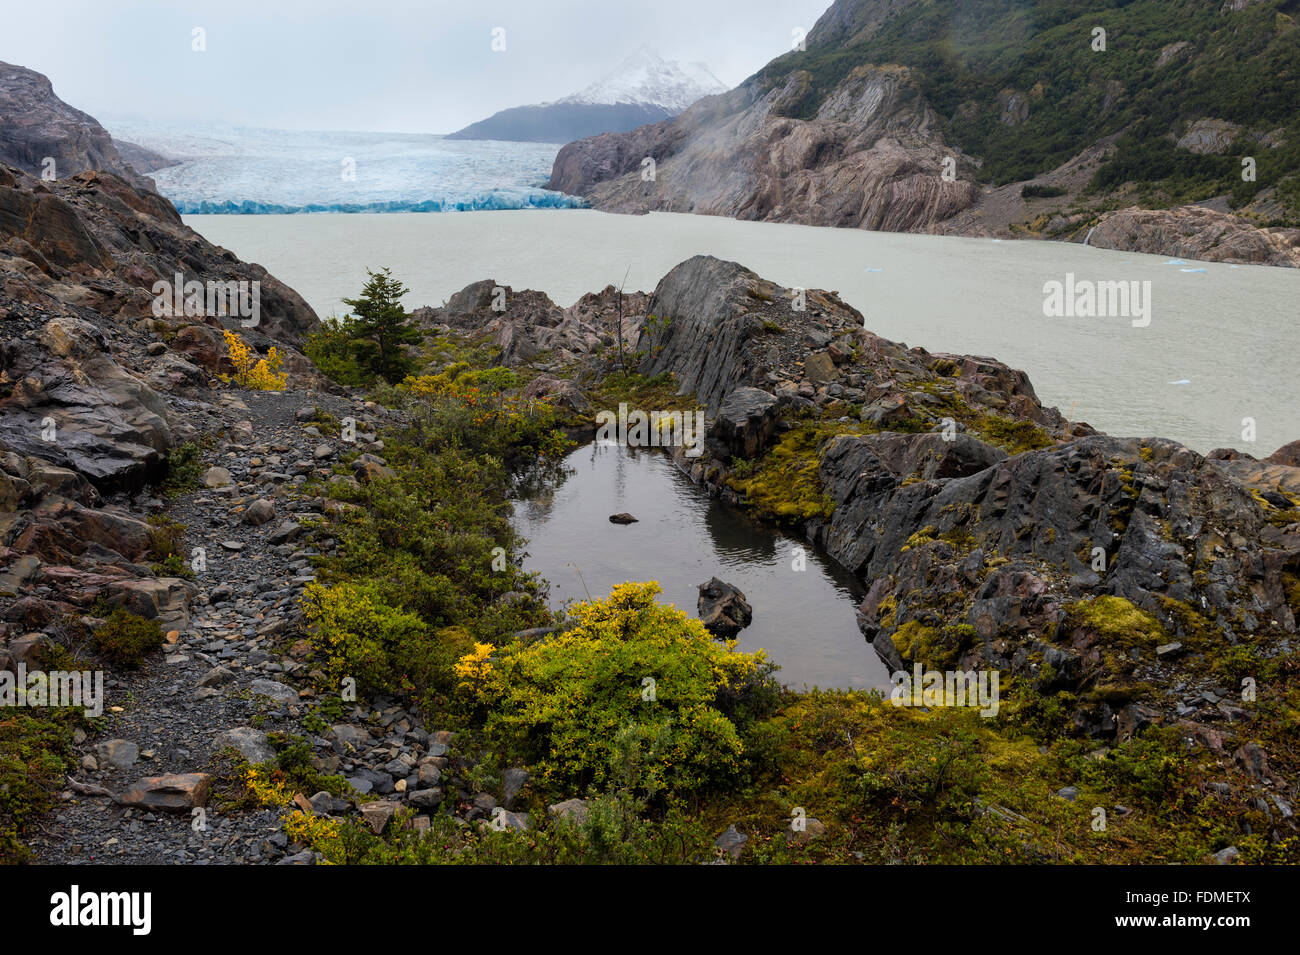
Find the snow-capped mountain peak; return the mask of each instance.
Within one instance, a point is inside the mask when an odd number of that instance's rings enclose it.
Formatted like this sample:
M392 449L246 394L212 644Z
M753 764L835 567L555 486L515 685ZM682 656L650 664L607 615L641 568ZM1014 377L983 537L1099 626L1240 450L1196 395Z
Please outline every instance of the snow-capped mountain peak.
M723 92L729 89L702 63L682 63L664 59L643 45L626 58L618 67L601 79L579 92L556 101L567 104L639 104L659 106L678 114L702 97Z

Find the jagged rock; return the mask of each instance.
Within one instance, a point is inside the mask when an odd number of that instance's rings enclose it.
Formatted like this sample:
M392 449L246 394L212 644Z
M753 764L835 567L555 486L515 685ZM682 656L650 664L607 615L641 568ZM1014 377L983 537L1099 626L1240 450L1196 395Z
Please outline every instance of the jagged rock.
M226 668L221 666L216 666L209 671L197 684L201 687L214 687L226 685L233 682L235 679L233 672Z
M183 811L205 806L210 790L212 777L206 773L184 773L142 778L120 794L120 802L124 805L152 810Z
M731 391L710 424L707 434L716 454L725 461L732 456L748 460L756 458L767 446L778 430L777 397L760 389L743 386Z
M706 629L716 636L726 638L733 637L752 622L752 610L743 593L737 588L714 577L704 584L699 585L698 614Z
M798 72L781 84L765 91L755 79L728 93L701 100L673 120L620 134L606 134L568 144L557 154L548 188L585 196L595 208L620 212L668 211L705 213L747 219L900 231L924 231L974 204L979 192L970 181L941 176L945 161L956 153L944 140L940 123L908 69L892 65L860 66L849 74L808 119L793 119L789 111L806 91L806 77ZM641 160L653 156L658 172L653 183L641 179Z
M368 749L372 743L372 738L369 732L362 727L351 724L337 724L332 727L332 734L335 740L345 748L351 748L357 751Z
M635 349L646 354L637 370L651 376L670 371L677 376L681 394L693 393L712 419L717 415L725 398L738 386L760 387L768 370L780 359L780 348L803 351L796 343L805 327L862 327L862 316L832 295L813 294L808 305L820 314L795 312L792 296L738 264L707 256L695 256L672 269L659 283L647 307L647 314L671 316L673 320L665 326L644 324ZM784 329L779 338L769 330L774 325Z
M521 389L520 397L526 400L545 399L562 408L576 415L585 415L591 413L591 405L576 384L566 379L558 379L546 376L538 376Z
M130 487L160 472L163 456L172 444L171 414L160 395L121 368L113 359L105 335L91 323L68 315L50 319L31 339L11 339L0 357L7 378L20 384L1 400L0 439L11 450L40 457L78 472L102 488L112 490ZM5 191L0 183L0 204Z
M1189 124L1185 132L1177 141L1177 147L1199 154L1219 155L1227 151L1232 145L1241 130L1240 125L1226 121L1206 118L1197 120Z
M375 835L380 835L394 817L398 806L395 802L377 801L362 804L359 808L364 822L369 826Z
M214 466L207 469L202 476L202 483L209 488L216 488L227 487L233 484L233 479L231 474L228 469L218 466Z
M436 808L444 801L445 796L442 788L430 788L411 792L407 798L408 803L416 808L430 810Z
M176 334L171 344L174 351L211 373L229 373L233 371L233 364L227 356L223 337L220 331L205 324L191 324L180 329Z
M282 523L267 536L268 543L275 545L283 544L295 540L301 533L302 527L297 521L289 520Z
M266 762L275 758L275 750L271 747L266 732L247 726L239 726L222 731L213 740L213 750L217 751L227 747L235 749L250 763Z
M508 809L513 808L514 803L528 781L529 777L527 770L520 768L512 768L505 771L502 778L502 803Z
M121 739L113 739L97 743L96 752L96 763L101 768L109 766L115 769L128 769L136 763L140 754L139 747L136 743Z
M144 382L155 391L189 393L200 388L207 388L208 376L202 369L177 354L169 352L160 356L150 369Z
M548 806L548 812L554 816L568 819L580 826L587 820L588 810L586 799L572 798Z
M638 519L629 513L621 512L609 516L610 523L625 525L638 522Z
M260 526L274 519L275 515L275 508L273 502L263 498L254 501L246 508L242 517L243 523L253 526Z
M1264 459L1265 463L1295 468L1300 468L1300 439L1284 445L1276 450L1273 454Z
M109 600L146 619L158 619L171 622L188 617L191 585L181 578L144 578L118 582L108 585Z
M299 699L298 692L291 687L277 681L266 679L257 679L251 683L250 688L253 693L260 696L264 696L280 704L290 704L297 703Z

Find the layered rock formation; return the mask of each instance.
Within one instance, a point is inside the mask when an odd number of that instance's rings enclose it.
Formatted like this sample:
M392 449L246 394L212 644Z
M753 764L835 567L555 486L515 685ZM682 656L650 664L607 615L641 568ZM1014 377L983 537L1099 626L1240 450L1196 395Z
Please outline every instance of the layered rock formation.
M455 294L442 306L417 308L412 314L413 323L438 334L450 330L487 338L501 349L496 362L508 366L525 363L543 369L565 367L598 347L618 345L621 316L623 341L630 348L645 309L646 294L637 292L622 294L612 285L597 293L587 293L566 310L559 307L544 293L533 290L515 290L489 279L473 283ZM538 385L527 397L552 393Z
M806 37L806 48L782 54L731 92L702 100L673 120L569 143L557 155L548 187L585 197L595 208L621 213L690 212L746 219L894 231L1082 240L1097 223L1107 248L1184 255L1215 261L1295 265L1297 242L1292 230L1256 229L1262 222L1296 222L1294 153L1259 164L1272 167L1255 186L1242 186L1242 156L1287 150L1298 118L1285 92L1270 98L1226 89L1212 64L1229 49L1244 71L1268 72L1284 43L1266 18L1244 22L1227 9L1195 23L1196 42L1178 36L1148 51L1155 70L1141 73L1143 88L1118 78L1100 54L1063 75L1045 65L1075 57L1093 25L1080 18L1064 26L1061 11L993 4L976 24L963 9L907 0L835 0ZM1215 205L1240 207L1248 217L1222 217L1210 223L1196 207L1178 207L1137 219L1131 210L1107 216L1117 197L1131 202L1133 180L1149 185L1154 204L1212 176L1224 183ZM1131 17L1145 38L1158 0L1138 0L1117 14L1116 31ZM1169 103L1178 119L1168 132L1152 131L1144 101ZM955 56L947 38L984 36L1002 52L990 59L973 38L969 52ZM1038 15L1050 18L1054 31L1026 28ZM1216 105L1233 119L1203 115Z
M1125 209L1104 215L1088 237L1088 244L1099 248L1143 252L1216 262L1300 267L1300 229L1264 229L1241 217L1196 206L1182 206L1167 210Z
M761 94L754 84L702 101L673 122L646 127L620 137L613 134L567 145L557 157L548 188L584 195L598 208L619 212L672 211L723 215L742 219L902 231L927 231L974 204L979 191L968 181L956 181L958 154L946 144L937 118L906 68L890 66L858 67L808 121L788 117L791 106L806 93L806 79L795 74L782 86ZM652 179L643 163L646 156L656 161ZM943 176L945 159L952 161L952 180Z
M308 361L293 349L318 320L304 301L257 266L246 264L186 228L170 203L107 172L87 172L47 183L0 165L0 539L0 630L22 641L22 636L104 596L147 616L183 622L189 597L187 585L174 578L156 578L147 565L155 533L144 517L160 505L145 485L159 478L175 446L194 437L205 418L222 416L215 373L230 369L220 329L231 327L257 349L281 349L296 381L307 388L320 381ZM172 283L179 272L188 280L261 282L261 322L245 329L239 315L156 315L154 283Z
M115 173L137 187L155 190L154 181L140 172L120 152L112 138L94 118L58 99L48 77L27 68L0 62L0 162L37 176L52 174L53 178L61 179L89 170L100 170ZM147 150L132 155L142 159Z

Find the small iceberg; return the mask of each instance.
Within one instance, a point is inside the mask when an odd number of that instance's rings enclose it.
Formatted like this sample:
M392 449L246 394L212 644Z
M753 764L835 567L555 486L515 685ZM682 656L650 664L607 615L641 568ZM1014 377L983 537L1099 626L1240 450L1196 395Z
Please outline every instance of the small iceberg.
M1179 266L1189 264L1184 260L1175 258L1169 260L1164 263L1166 265L1172 265Z
M1202 268L1182 268L1179 272L1188 273L1206 273L1208 269Z
M1188 379L1180 379L1178 380L1169 382L1170 385L1188 385L1192 382Z
M883 272L883 268L871 267L867 267L864 271L871 273L878 273Z

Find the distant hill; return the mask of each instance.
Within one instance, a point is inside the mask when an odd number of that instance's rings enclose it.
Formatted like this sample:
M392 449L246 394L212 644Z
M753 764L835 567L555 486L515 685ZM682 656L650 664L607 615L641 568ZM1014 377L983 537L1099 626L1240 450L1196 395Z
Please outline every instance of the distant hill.
M608 132L621 132L674 117L704 96L722 92L727 88L701 63L682 64L665 60L643 46L633 53L611 73L579 92L553 102L509 108L451 134L448 138L562 143Z

